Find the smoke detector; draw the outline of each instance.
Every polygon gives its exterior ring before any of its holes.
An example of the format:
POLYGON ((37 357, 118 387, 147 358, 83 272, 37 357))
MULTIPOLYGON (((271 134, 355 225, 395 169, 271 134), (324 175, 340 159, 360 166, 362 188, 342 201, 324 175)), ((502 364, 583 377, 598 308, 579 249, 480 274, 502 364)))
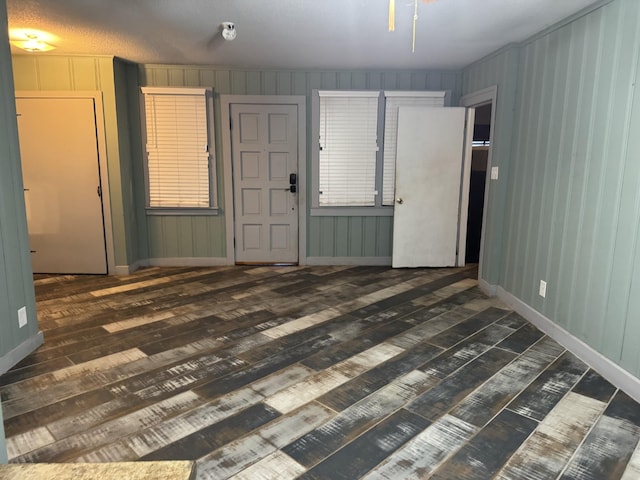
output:
POLYGON ((222 25, 222 37, 223 37, 225 41, 231 41, 235 39, 237 34, 236 31, 235 24, 232 22, 223 22, 222 25))

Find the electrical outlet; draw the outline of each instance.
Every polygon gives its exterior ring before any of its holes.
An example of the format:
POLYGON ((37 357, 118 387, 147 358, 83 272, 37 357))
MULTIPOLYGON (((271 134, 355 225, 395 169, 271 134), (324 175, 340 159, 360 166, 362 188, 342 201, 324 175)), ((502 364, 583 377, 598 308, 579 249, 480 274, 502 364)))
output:
POLYGON ((542 280, 540 280, 539 291, 539 295, 544 298, 545 296, 546 298, 546 293, 547 285, 546 281, 542 280))
POLYGON ((27 325, 27 316, 26 305, 18 310, 18 323, 20 328, 21 328, 27 325))

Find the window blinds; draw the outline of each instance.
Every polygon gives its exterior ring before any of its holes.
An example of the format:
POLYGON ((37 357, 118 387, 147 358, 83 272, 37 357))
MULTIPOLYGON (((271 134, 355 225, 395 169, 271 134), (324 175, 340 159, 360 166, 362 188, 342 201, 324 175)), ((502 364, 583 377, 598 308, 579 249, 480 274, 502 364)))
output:
POLYGON ((386 99, 385 114, 384 139, 383 162, 383 186, 382 205, 393 205, 395 194, 395 171, 398 121, 398 110, 400 106, 423 106, 444 107, 444 102, 445 92, 428 92, 396 91, 392 92, 386 91, 385 94, 386 99))
POLYGON ((210 206, 210 195, 209 150, 207 116, 207 101, 205 89, 157 89, 148 88, 142 89, 145 99, 149 207, 174 207, 201 208, 210 206))
POLYGON ((320 133, 319 172, 319 206, 375 206, 376 155, 378 150, 377 138, 378 102, 379 92, 320 91, 320 133))

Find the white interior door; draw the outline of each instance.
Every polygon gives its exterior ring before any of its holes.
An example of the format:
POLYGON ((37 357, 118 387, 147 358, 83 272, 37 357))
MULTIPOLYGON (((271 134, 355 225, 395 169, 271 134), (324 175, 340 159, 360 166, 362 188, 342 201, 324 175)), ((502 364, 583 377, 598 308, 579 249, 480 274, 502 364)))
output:
POLYGON ((471 142, 465 136, 465 108, 459 108, 399 107, 396 170, 396 201, 394 211, 394 225, 392 267, 428 267, 455 266, 457 261, 456 254, 459 248, 459 237, 466 237, 466 215, 464 222, 464 229, 460 229, 461 223, 460 212, 468 207, 468 181, 464 182, 465 172, 469 167, 463 169, 463 155, 465 141, 471 142))
POLYGON ((298 194, 291 191, 291 185, 298 187, 292 176, 298 176, 298 130, 297 107, 293 105, 231 104, 232 132, 232 149, 236 263, 298 263, 298 194))
POLYGON ((107 270, 104 224, 101 198, 99 190, 100 181, 94 100, 90 98, 16 98, 18 123, 28 228, 33 270, 37 273, 81 273, 106 274, 107 270))

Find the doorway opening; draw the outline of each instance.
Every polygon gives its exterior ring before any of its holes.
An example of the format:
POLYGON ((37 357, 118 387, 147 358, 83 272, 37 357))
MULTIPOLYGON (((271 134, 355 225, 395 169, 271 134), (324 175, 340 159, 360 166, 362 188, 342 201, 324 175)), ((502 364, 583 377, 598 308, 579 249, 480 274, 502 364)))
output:
POLYGON ((465 263, 479 263, 480 259, 486 178, 489 161, 489 156, 492 110, 492 103, 476 106, 473 136, 469 199, 467 226, 466 251, 465 263))

